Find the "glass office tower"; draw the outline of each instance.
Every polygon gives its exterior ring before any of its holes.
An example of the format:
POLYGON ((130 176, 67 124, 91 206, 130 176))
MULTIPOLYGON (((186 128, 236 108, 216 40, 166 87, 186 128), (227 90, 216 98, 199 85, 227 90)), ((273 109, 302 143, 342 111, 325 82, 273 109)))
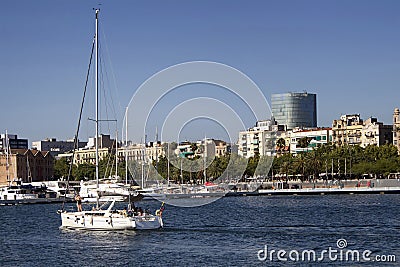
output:
POLYGON ((311 93, 304 92, 302 93, 294 93, 272 94, 271 100, 272 108, 272 113, 275 119, 279 125, 286 125, 288 129, 292 129, 296 127, 317 127, 316 95, 311 93))

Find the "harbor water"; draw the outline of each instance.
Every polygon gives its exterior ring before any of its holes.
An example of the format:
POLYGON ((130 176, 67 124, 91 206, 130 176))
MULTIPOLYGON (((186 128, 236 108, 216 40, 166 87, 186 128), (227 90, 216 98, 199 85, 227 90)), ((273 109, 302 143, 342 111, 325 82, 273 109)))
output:
MULTIPOLYGON (((192 208, 182 208, 167 205, 163 215, 164 229, 147 231, 120 231, 110 232, 92 231, 60 230, 60 218, 56 211, 61 208, 59 204, 46 204, 11 206, 0 206, 0 266, 260 266, 313 265, 376 266, 377 256, 386 256, 382 259, 392 262, 378 265, 396 266, 400 261, 400 195, 327 195, 323 196, 270 196, 222 198, 208 205, 192 208), (311 250, 316 252, 316 259, 306 257, 302 258, 302 252, 311 250), (344 256, 349 250, 360 252, 360 259, 344 256), (282 250, 286 252, 279 260, 276 252, 270 257, 272 250, 282 250), (331 249, 338 251, 330 257, 320 252, 331 249), (367 260, 362 258, 363 251, 371 251, 368 255, 367 260)), ((145 201, 136 204, 154 211, 161 204, 156 201, 145 201)))

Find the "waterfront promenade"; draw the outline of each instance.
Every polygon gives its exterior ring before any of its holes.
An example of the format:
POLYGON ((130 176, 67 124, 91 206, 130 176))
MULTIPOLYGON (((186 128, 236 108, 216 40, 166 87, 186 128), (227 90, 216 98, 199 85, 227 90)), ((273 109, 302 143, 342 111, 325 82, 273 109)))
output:
POLYGON ((278 195, 314 195, 337 194, 400 194, 400 179, 364 179, 362 180, 338 180, 334 181, 318 180, 311 182, 307 181, 305 182, 298 180, 265 182, 261 183, 258 190, 251 191, 249 190, 237 190, 233 192, 229 192, 226 196, 260 196, 265 195, 269 196, 278 195))

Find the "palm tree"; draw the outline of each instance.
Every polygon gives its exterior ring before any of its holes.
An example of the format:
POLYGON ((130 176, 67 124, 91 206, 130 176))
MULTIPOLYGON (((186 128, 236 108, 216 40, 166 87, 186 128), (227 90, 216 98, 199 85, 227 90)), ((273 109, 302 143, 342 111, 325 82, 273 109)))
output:
POLYGON ((314 150, 307 153, 307 166, 309 166, 310 170, 314 176, 314 179, 318 179, 321 171, 322 165, 322 156, 319 152, 318 150, 314 150))
POLYGON ((278 149, 279 154, 282 154, 282 152, 286 146, 286 144, 285 139, 281 138, 280 137, 277 141, 276 145, 278 148, 278 149))
POLYGON ((304 153, 300 153, 296 155, 295 161, 296 173, 300 173, 299 172, 303 175, 302 176, 301 180, 304 181, 305 177, 306 168, 307 160, 307 159, 304 153))

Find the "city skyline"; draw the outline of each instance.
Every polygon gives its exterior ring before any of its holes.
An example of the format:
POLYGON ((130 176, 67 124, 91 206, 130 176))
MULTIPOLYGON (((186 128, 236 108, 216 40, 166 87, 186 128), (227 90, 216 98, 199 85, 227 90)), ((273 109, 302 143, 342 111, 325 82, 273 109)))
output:
MULTIPOLYGON (((332 120, 343 114, 360 113, 362 118, 375 117, 386 124, 392 124, 393 109, 400 106, 398 86, 400 82, 397 73, 400 67, 399 36, 395 34, 400 24, 398 13, 400 5, 397 1, 378 2, 374 1, 337 1, 329 3, 310 1, 299 3, 283 1, 258 1, 251 3, 210 2, 194 3, 176 2, 172 3, 133 3, 122 1, 117 4, 104 3, 101 7, 102 35, 106 41, 103 49, 110 59, 113 67, 108 74, 112 85, 117 85, 113 97, 115 109, 109 109, 110 117, 118 118, 118 126, 102 126, 113 135, 117 128, 120 136, 124 111, 136 89, 150 76, 174 64, 196 60, 204 60, 220 62, 238 69, 250 77, 259 87, 269 102, 271 94, 306 91, 317 94, 318 126, 331 126, 332 120)), ((54 137, 60 140, 71 139, 75 132, 93 31, 93 9, 98 3, 94 1, 54 3, 50 1, 3 1, 0 16, 2 40, 0 46, 2 63, 0 67, 0 83, 3 101, 0 119, 3 134, 5 130, 31 142, 54 137)), ((166 102, 172 106, 188 98, 213 94, 213 86, 199 85, 177 98, 172 95, 166 102), (191 91, 202 92, 196 95, 191 91)), ((86 140, 93 135, 93 124, 85 119, 93 115, 93 93, 89 93, 80 139, 86 140)), ((204 133, 199 131, 207 124, 203 122, 188 128, 184 135, 198 139, 204 138, 204 133)), ((246 109, 237 104, 239 112, 244 114, 246 128, 252 127, 256 123, 246 109)), ((209 127, 217 130, 206 134, 216 138, 224 136, 221 129, 211 123, 209 127)), ((225 102, 231 101, 229 94, 218 92, 213 96, 225 102)), ((149 140, 154 139, 154 133, 159 121, 148 126, 154 129, 148 136, 149 140)))

